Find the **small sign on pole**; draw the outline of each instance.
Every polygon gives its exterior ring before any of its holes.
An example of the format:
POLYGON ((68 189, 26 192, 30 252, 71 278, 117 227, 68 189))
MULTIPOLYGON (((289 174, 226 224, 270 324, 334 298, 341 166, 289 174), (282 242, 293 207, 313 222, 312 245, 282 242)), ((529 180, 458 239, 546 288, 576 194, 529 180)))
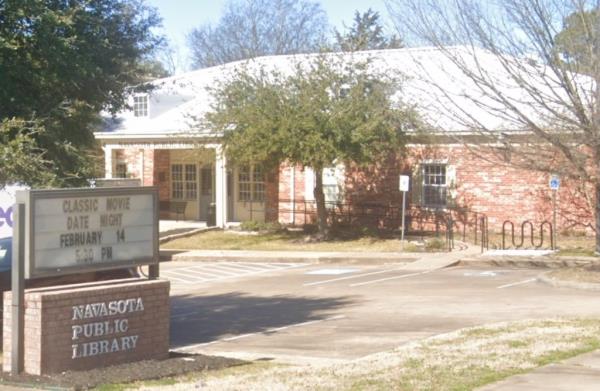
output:
POLYGON ((402 193, 402 217, 401 215, 402 221, 401 242, 401 246, 403 246, 404 237, 405 233, 405 213, 406 197, 406 193, 409 189, 409 176, 405 175, 399 175, 399 189, 402 193))
POLYGON ((405 175, 400 175, 399 180, 399 190, 403 192, 405 192, 409 190, 409 176, 405 175))
POLYGON ((550 180, 549 183, 550 189, 553 190, 558 190, 560 186, 560 179, 557 175, 553 175, 550 180))

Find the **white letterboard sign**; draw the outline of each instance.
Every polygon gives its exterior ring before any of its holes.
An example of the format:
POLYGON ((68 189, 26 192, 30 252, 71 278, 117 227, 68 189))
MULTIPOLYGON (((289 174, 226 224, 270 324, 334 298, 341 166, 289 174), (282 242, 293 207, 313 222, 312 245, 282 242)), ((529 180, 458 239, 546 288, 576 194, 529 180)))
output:
POLYGON ((58 275, 89 271, 120 268, 158 262, 158 196, 157 189, 153 187, 137 187, 133 188, 116 188, 61 190, 32 190, 28 192, 27 211, 29 226, 28 250, 29 260, 26 270, 26 278, 58 275))

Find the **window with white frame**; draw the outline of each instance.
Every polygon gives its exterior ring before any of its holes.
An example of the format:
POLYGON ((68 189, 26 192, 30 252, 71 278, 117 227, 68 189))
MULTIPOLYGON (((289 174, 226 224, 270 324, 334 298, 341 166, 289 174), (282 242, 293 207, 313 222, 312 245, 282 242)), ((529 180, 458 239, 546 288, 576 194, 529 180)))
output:
POLYGON ((238 200, 245 202, 263 202, 265 198, 265 180, 263 168, 257 165, 258 166, 241 166, 238 171, 238 200))
POLYGON ((253 201, 263 202, 265 197, 265 180, 264 173, 262 167, 258 166, 252 166, 252 197, 253 201))
POLYGON ((189 200, 197 199, 197 173, 195 164, 185 164, 185 177, 184 175, 185 182, 185 198, 189 200))
POLYGON ((441 207, 446 206, 447 198, 447 189, 446 164, 422 164, 423 190, 423 204, 426 206, 441 207))
POLYGON ((115 166, 115 173, 114 177, 117 178, 127 178, 127 164, 125 163, 117 163, 115 166))
POLYGON ((344 178, 344 173, 343 166, 337 166, 323 169, 323 191, 325 198, 327 208, 335 208, 336 204, 343 200, 340 183, 344 178))
POLYGON ((195 164, 173 164, 171 167, 171 195, 173 200, 195 200, 197 197, 197 173, 195 164))
POLYGON ((148 115, 148 107, 149 103, 148 95, 136 95, 138 96, 134 96, 133 106, 134 116, 137 117, 147 117, 148 115))
MULTIPOLYGON (((339 165, 324 168, 322 173, 323 187, 323 191, 325 198, 327 208, 335 208, 337 204, 344 200, 344 195, 343 191, 345 176, 345 169, 343 164, 337 164, 339 165)), ((316 185, 316 177, 313 169, 306 167, 304 172, 306 185, 304 194, 305 200, 309 200, 314 201, 314 189, 316 185)))

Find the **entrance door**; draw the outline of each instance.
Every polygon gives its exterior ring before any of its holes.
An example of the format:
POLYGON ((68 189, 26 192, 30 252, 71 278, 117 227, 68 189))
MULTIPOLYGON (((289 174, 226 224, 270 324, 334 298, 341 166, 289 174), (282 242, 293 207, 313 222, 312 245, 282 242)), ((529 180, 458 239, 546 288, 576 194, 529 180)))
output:
POLYGON ((208 212, 210 204, 214 202, 214 173, 212 164, 208 163, 200 166, 200 185, 199 208, 199 217, 201 221, 208 221, 208 212))

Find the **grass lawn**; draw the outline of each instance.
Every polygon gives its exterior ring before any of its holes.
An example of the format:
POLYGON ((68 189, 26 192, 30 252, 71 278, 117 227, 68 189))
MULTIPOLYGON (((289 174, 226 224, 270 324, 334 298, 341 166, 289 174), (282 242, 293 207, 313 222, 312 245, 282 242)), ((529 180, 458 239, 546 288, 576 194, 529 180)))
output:
POLYGON ((391 351, 374 354, 345 363, 322 363, 306 365, 273 366, 260 361, 255 364, 202 373, 192 382, 189 377, 172 386, 146 384, 140 389, 149 390, 187 390, 191 389, 216 390, 398 390, 471 390, 516 374, 525 373, 542 366, 600 348, 600 319, 548 319, 510 322, 464 329, 407 344, 391 351))
POLYGON ((553 278, 564 281, 569 281, 585 283, 591 283, 600 284, 600 269, 597 267, 573 267, 571 268, 563 268, 555 270, 548 272, 547 277, 553 278))
MULTIPOLYGON (((201 233, 185 238, 177 239, 161 245, 162 249, 248 250, 273 251, 345 251, 368 252, 396 252, 401 251, 401 242, 399 238, 393 237, 384 237, 366 236, 355 238, 341 238, 318 242, 308 242, 304 239, 308 236, 302 232, 293 232, 283 231, 262 233, 253 233, 215 230, 201 233)), ((445 241, 432 238, 425 243, 425 249, 433 251, 443 249, 445 241)), ((420 251, 419 247, 405 241, 404 252, 420 251)))

